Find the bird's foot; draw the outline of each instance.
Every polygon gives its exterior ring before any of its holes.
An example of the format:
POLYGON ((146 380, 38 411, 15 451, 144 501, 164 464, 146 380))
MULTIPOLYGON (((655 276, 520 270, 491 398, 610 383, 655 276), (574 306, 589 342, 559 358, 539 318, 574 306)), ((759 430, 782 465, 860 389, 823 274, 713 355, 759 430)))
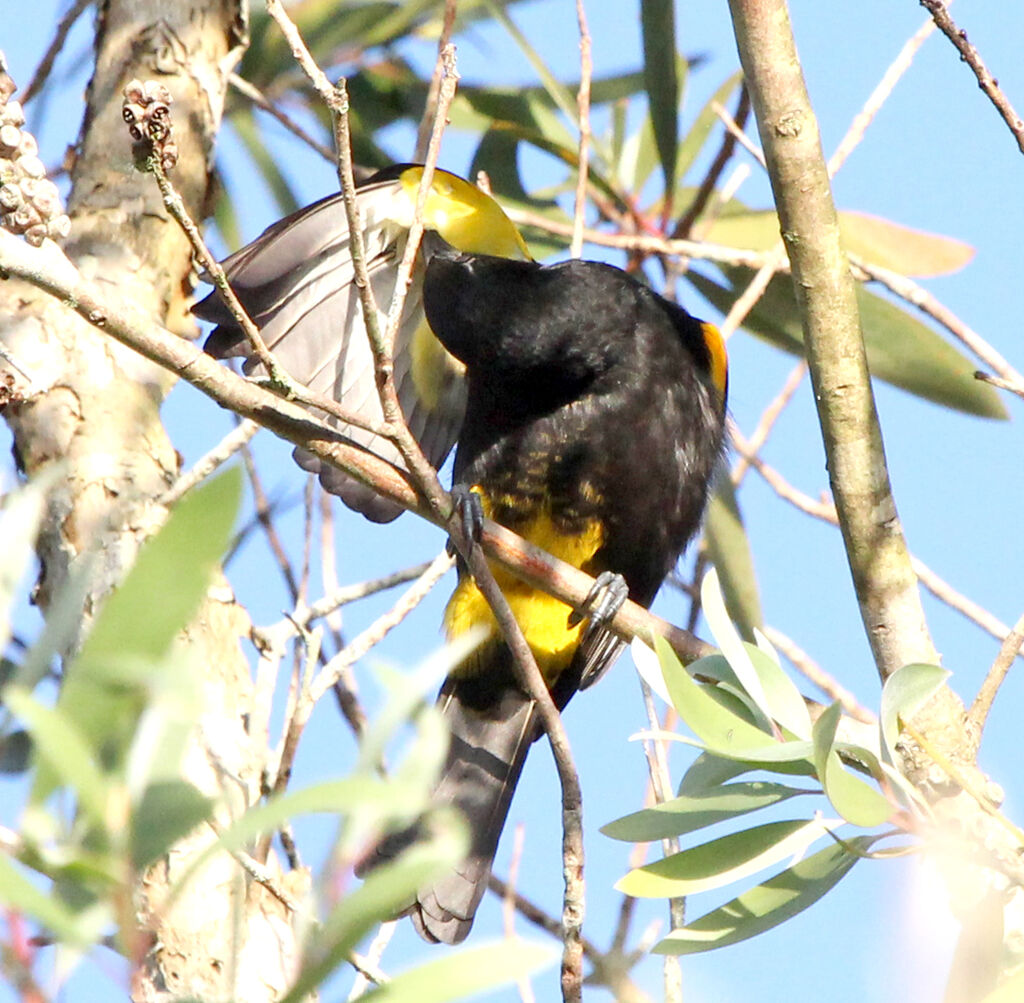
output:
MULTIPOLYGON (((469 543, 476 544, 481 540, 483 530, 484 512, 482 499, 478 491, 467 485, 453 485, 451 492, 453 507, 452 516, 458 517, 463 538, 469 543)), ((449 554, 454 554, 457 550, 450 537, 445 547, 449 554)))
POLYGON ((602 571, 595 579, 594 583, 580 607, 570 613, 568 622, 570 627, 575 626, 585 619, 589 619, 588 632, 604 626, 614 618, 628 597, 628 586, 622 575, 609 571, 602 571))

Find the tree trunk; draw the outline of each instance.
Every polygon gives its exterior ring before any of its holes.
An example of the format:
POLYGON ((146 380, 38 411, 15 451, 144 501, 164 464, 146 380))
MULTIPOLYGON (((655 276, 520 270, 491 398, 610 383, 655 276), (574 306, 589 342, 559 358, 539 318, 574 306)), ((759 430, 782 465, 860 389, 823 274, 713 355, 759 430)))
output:
MULTIPOLYGON (((99 602, 122 578, 140 545, 166 514, 158 500, 178 474, 180 461, 161 422, 159 408, 172 382, 167 373, 99 333, 47 294, 12 281, 0 306, 0 337, 28 380, 16 376, 14 399, 6 410, 19 462, 29 477, 50 461, 63 460, 63 475, 53 491, 38 551, 42 568, 37 600, 44 610, 79 565, 89 567, 88 589, 79 632, 68 647, 77 647, 99 602)), ((185 338, 196 334, 188 312, 191 254, 186 238, 164 210, 154 179, 134 169, 129 135, 122 119, 122 90, 131 79, 156 80, 168 87, 179 159, 171 177, 193 218, 202 219, 210 198, 212 149, 222 112, 228 76, 244 49, 247 28, 243 6, 232 0, 193 0, 188 4, 151 0, 110 0, 98 6, 95 65, 71 177, 69 256, 87 276, 117 286, 117 294, 185 338)), ((140 935, 124 947, 132 954, 134 999, 152 1001, 182 997, 258 1001, 278 998, 289 979, 296 955, 290 913, 229 859, 210 865, 168 913, 161 908, 170 883, 213 838, 204 826, 147 873, 136 893, 140 935)), ((195 659, 205 666, 203 725, 187 758, 188 780, 236 814, 257 798, 265 750, 247 734, 245 724, 253 684, 238 642, 248 629, 248 618, 222 583, 210 595, 185 635, 195 659)))

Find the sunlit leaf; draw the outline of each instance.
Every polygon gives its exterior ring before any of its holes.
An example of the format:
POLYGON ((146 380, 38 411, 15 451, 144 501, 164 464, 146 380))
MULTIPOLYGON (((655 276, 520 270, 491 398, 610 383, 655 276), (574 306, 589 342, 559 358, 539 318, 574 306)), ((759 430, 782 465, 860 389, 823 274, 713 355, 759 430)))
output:
MULTIPOLYGON (((720 756, 763 763, 797 762, 813 757, 813 745, 810 741, 777 742, 773 737, 725 707, 701 686, 693 680, 663 639, 655 638, 658 653, 667 686, 676 709, 684 721, 710 751, 720 756)), ((701 659, 689 667, 696 675, 700 675, 701 659)))
POLYGON ((841 714, 840 704, 835 703, 824 711, 815 723, 813 730, 816 764, 819 778, 830 801, 838 813, 851 823, 866 828, 877 826, 886 821, 893 809, 883 795, 846 769, 843 765, 835 748, 835 736, 841 714))
POLYGON ((951 673, 939 666, 915 663, 901 667, 886 680, 882 693, 879 722, 883 753, 889 763, 898 763, 895 746, 899 738, 899 718, 908 719, 940 688, 951 673))
MULTIPOLYGON (((914 229, 868 214, 850 211, 839 211, 840 230, 846 250, 867 262, 910 276, 930 277, 956 271, 968 264, 975 254, 973 247, 953 238, 914 229)), ((718 216, 712 223, 706 239, 711 243, 757 251, 770 250, 780 239, 780 228, 777 216, 773 210, 747 210, 734 207, 718 216)))
MULTIPOLYGON (((793 917, 819 900, 856 864, 860 857, 834 842, 818 852, 727 903, 668 935, 652 949, 659 954, 682 955, 703 952, 737 943, 765 932, 793 917)), ((860 852, 866 852, 873 841, 867 837, 859 837, 849 842, 860 852)))
MULTIPOLYGON (((977 366, 949 344, 938 334, 899 306, 858 286, 857 296, 869 365, 872 375, 923 398, 966 413, 993 418, 1007 418, 1006 409, 994 390, 974 377, 977 366)), ((747 317, 744 327, 758 336, 792 354, 803 356, 802 330, 789 276, 774 277, 762 298, 747 317)), ((712 304, 725 313, 753 275, 752 270, 731 267, 722 269, 730 279, 730 286, 724 286, 690 269, 685 276, 712 304)))
POLYGON ((748 877, 787 858, 803 854, 811 844, 842 823, 838 820, 813 820, 778 821, 736 832, 674 854, 631 871, 616 883, 616 889, 634 897, 680 897, 714 889, 748 877))
POLYGON ((728 662, 745 694, 749 696, 755 709, 764 719, 764 723, 770 725, 772 713, 758 674, 739 634, 729 617, 718 581, 717 569, 712 568, 705 576, 701 584, 702 611, 712 636, 728 662))
POLYGON ((603 826, 600 831, 610 838, 633 842, 649 842, 689 833, 725 820, 780 803, 793 797, 818 792, 789 787, 781 784, 757 781, 727 784, 695 795, 681 796, 631 814, 603 826))

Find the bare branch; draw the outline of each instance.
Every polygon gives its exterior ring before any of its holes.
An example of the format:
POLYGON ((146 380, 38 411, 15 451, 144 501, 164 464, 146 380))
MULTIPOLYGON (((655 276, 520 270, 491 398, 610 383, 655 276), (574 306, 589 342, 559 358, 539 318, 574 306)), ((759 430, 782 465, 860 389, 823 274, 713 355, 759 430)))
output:
POLYGON ((590 119, 590 95, 592 71, 591 39, 583 0, 576 0, 576 9, 579 33, 581 75, 577 99, 579 130, 577 181, 570 256, 578 259, 582 253, 591 134, 590 119))
POLYGON ((956 25, 949 14, 946 3, 941 0, 920 0, 921 4, 930 12, 937 26, 949 39, 958 51, 962 61, 966 62, 976 76, 979 86, 996 108, 1014 137, 1021 152, 1024 153, 1024 122, 1014 108, 982 60, 976 49, 968 40, 967 33, 956 25))
POLYGON ((1020 654, 1024 639, 1024 615, 1007 635, 979 691, 968 712, 968 718, 977 730, 979 740, 996 695, 1016 657, 1020 654))

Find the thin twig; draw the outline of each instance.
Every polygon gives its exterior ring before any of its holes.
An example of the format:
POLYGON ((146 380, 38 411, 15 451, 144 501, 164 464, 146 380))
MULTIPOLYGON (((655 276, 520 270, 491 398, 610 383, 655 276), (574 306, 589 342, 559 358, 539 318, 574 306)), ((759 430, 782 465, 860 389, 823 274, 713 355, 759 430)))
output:
POLYGON ((897 83, 909 69, 915 55, 934 29, 934 24, 929 19, 906 42, 892 64, 888 68, 862 108, 854 118, 845 135, 827 162, 829 176, 833 178, 846 160, 863 138, 868 128, 884 104, 891 95, 897 83))
MULTIPOLYGON (((509 867, 506 893, 503 897, 503 930, 505 938, 513 938, 515 934, 515 915, 516 911, 515 888, 523 853, 525 838, 525 826, 520 821, 515 827, 512 851, 509 867)), ((534 1003, 535 998, 531 983, 526 976, 518 980, 517 988, 522 1003, 534 1003)))
POLYGON ((254 436, 260 427, 255 421, 245 419, 240 422, 215 446, 205 454, 168 489, 158 500, 158 505, 171 506, 190 490, 204 480, 231 457, 245 446, 254 436))
MULTIPOLYGON (((831 525, 838 526, 838 520, 834 505, 827 501, 816 500, 790 483, 780 472, 766 463, 749 449, 749 444, 740 431, 734 427, 732 444, 735 451, 746 460, 780 497, 799 510, 831 525)), ((918 557, 911 555, 912 567, 920 583, 938 599, 961 614, 1001 642, 1009 635, 1011 629, 982 607, 959 592, 937 574, 918 557)))
POLYGON ((424 112, 418 127, 414 156, 414 162, 421 162, 426 158, 436 116, 441 85, 445 72, 445 68, 442 54, 448 45, 453 31, 457 8, 457 0, 445 0, 445 7, 434 67, 428 89, 424 112))
POLYGON ((1006 390, 1024 399, 1024 382, 997 377, 982 371, 976 371, 974 375, 976 379, 987 383, 998 388, 1006 390))
POLYGON ((774 627, 765 625, 762 629, 765 636, 774 647, 781 651, 799 672, 833 701, 839 703, 846 714, 865 724, 874 724, 877 720, 876 716, 860 704, 853 693, 847 690, 789 637, 774 627))
MULTIPOLYGON (((509 883, 492 872, 488 879, 488 886, 491 891, 502 899, 511 896, 518 912, 528 921, 560 941, 562 937, 562 929, 561 922, 547 913, 540 907, 511 887, 509 883)), ((581 941, 584 954, 592 963, 599 963, 603 956, 601 951, 584 936, 581 941)))
POLYGON ((930 292, 908 277, 886 268, 866 261, 852 253, 848 256, 856 276, 879 282, 896 295, 912 305, 944 327, 983 363, 991 368, 1005 380, 1024 385, 1024 377, 997 351, 984 339, 963 322, 930 292))
POLYGON ((263 531, 272 554, 276 561, 287 586, 291 600, 294 604, 299 598, 299 586, 286 549, 281 541, 274 523, 273 509, 267 498, 258 469, 251 451, 245 443, 240 450, 253 497, 253 502, 256 518, 263 531))
MULTIPOLYGON (((693 227, 707 206, 727 165, 734 155, 738 137, 726 128, 721 144, 692 201, 673 229, 671 236, 674 239, 686 239, 693 236, 693 227)), ((749 93, 745 85, 741 84, 736 110, 732 119, 739 133, 743 134, 750 109, 749 93)))
POLYGON ((19 97, 20 102, 24 105, 31 101, 42 88, 49 77, 55 61, 65 44, 68 34, 78 19, 91 5, 92 0, 76 0, 59 22, 52 40, 31 78, 29 83, 19 97))
POLYGON ((382 984, 382 978, 386 983, 387 977, 378 968, 384 951, 397 929, 397 921, 388 921, 380 925, 367 951, 366 955, 362 956, 353 954, 349 959, 357 969, 357 976, 349 993, 348 1000, 352 1001, 361 997, 374 984, 382 984))
POLYGON ((1021 616, 1003 642, 995 659, 967 714, 968 720, 977 731, 978 743, 996 695, 1016 657, 1024 644, 1024 616, 1021 616))
MULTIPOLYGON (((671 798, 672 786, 664 740, 656 739, 643 742, 648 765, 650 780, 656 804, 662 804, 671 798)), ((664 963, 664 995, 667 1003, 682 1003, 682 976, 678 957, 666 956, 664 963)), ((685 926, 685 897, 673 897, 668 900, 670 930, 677 930, 685 926)), ((660 726, 651 691, 646 681, 638 676, 646 713, 652 731, 658 731, 660 726)), ((665 857, 679 852, 680 845, 678 837, 670 837, 662 840, 662 850, 665 857)))
MULTIPOLYGON (((805 360, 801 360, 791 371, 778 394, 765 409, 754 431, 747 442, 749 453, 756 454, 760 452, 785 408, 789 405, 807 373, 807 365, 805 360)), ((731 472, 731 476, 734 486, 738 487, 748 471, 750 464, 745 455, 740 455, 731 472)), ((730 430, 730 440, 733 434, 730 430)))
POLYGON ((270 115, 281 125, 307 145, 319 155, 333 164, 335 160, 334 151, 311 135, 298 123, 267 98, 259 89, 236 73, 231 73, 228 84, 232 87, 264 112, 270 115))
POLYGON ((584 0, 576 0, 576 10, 578 22, 581 74, 577 100, 579 127, 577 178, 570 257, 579 258, 582 254, 591 133, 590 118, 591 82, 593 68, 591 39, 584 6, 584 0))
POLYGON ((375 646, 419 604, 453 565, 454 560, 446 551, 442 551, 427 567, 411 588, 406 591, 389 611, 378 618, 365 630, 358 635, 340 652, 331 659, 310 686, 308 697, 310 705, 315 704, 338 680, 343 670, 362 657, 375 646))
POLYGON ((996 108, 1014 137, 1020 151, 1024 154, 1024 122, 1014 108, 982 60, 976 49, 968 40, 967 33, 958 27, 952 19, 943 0, 920 0, 921 4, 930 12, 937 26, 949 39, 959 52, 962 61, 966 62, 976 76, 979 86, 996 108))

